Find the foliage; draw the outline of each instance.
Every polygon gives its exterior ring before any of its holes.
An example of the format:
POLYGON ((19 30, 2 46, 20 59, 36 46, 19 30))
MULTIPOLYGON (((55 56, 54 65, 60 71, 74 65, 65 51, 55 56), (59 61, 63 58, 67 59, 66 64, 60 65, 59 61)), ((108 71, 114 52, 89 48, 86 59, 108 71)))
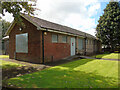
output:
POLYGON ((99 23, 96 28, 97 33, 96 36, 101 40, 103 45, 105 45, 110 48, 111 48, 112 52, 115 48, 117 48, 118 45, 120 45, 120 10, 119 3, 117 2, 109 2, 109 3, 104 10, 104 14, 101 16, 100 17, 99 21, 98 21, 99 23))
POLYGON ((29 74, 24 75, 19 77, 12 78, 6 81, 8 84, 9 85, 25 88, 107 88, 118 87, 118 61, 114 61, 100 60, 84 59, 83 59, 76 61, 65 64, 64 64, 50 68, 37 72, 29 74))
POLYGON ((2 21, 0 19, 0 40, 2 37, 2 21))
POLYGON ((4 20, 2 20, 2 37, 6 36, 5 35, 5 31, 6 32, 11 23, 4 20))
MULTIPOLYGON (((8 13, 13 14, 13 18, 14 17, 16 22, 20 25, 22 24, 23 26, 22 20, 20 16, 21 12, 22 12, 26 13, 30 15, 30 14, 34 15, 34 12, 36 8, 34 8, 35 4, 28 4, 28 2, 4 2, 0 3, 2 4, 2 10, 1 14, 4 16, 7 11, 8 13)), ((36 2, 36 0, 32 0, 35 2, 36 2)))

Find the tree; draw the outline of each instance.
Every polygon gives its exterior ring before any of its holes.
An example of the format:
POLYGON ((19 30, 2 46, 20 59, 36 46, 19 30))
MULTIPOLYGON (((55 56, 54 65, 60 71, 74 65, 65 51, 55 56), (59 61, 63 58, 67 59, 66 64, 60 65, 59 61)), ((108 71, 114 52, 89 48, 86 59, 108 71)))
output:
POLYGON ((20 18, 21 11, 30 15, 30 14, 34 15, 34 13, 32 12, 34 12, 36 8, 32 7, 35 6, 36 0, 31 0, 34 1, 34 4, 28 4, 28 2, 0 2, 0 3, 2 7, 1 9, 2 9, 1 15, 2 14, 4 16, 6 12, 13 14, 14 19, 17 23, 18 24, 20 25, 23 24, 22 21, 21 16, 20 18))
POLYGON ((5 33, 10 25, 10 22, 8 22, 4 20, 0 21, 2 22, 1 28, 2 26, 2 31, 0 31, 0 33, 3 33, 1 34, 0 35, 0 40, 2 44, 2 51, 4 51, 5 47, 4 49, 5 45, 5 40, 4 42, 3 37, 5 37, 5 33))
POLYGON ((109 3, 104 10, 104 14, 101 16, 100 17, 99 21, 98 21, 99 23, 96 28, 96 37, 100 39, 102 42, 102 44, 110 48, 112 52, 113 50, 114 52, 114 49, 118 47, 119 44, 120 46, 120 10, 119 3, 117 2, 109 2, 109 3))
POLYGON ((5 33, 7 30, 11 23, 4 20, 2 20, 2 37, 5 37, 5 33))

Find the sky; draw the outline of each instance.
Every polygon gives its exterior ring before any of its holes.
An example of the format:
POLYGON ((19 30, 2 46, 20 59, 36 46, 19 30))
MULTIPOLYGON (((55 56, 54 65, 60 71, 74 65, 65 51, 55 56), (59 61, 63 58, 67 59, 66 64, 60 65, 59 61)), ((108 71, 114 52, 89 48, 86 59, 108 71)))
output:
MULTIPOLYGON (((95 36, 95 29, 98 23, 99 18, 103 13, 103 11, 106 6, 109 2, 109 0, 105 1, 103 1, 103 2, 99 0, 100 1, 96 0, 37 0, 37 5, 35 6, 41 10, 37 11, 39 10, 35 11, 35 16, 39 18, 40 18, 56 23, 63 25, 68 26, 75 29, 85 32, 89 33, 90 34, 95 36)), ((2 18, 4 19, 11 22, 13 21, 13 16, 8 13, 7 12, 5 17, 2 18)))

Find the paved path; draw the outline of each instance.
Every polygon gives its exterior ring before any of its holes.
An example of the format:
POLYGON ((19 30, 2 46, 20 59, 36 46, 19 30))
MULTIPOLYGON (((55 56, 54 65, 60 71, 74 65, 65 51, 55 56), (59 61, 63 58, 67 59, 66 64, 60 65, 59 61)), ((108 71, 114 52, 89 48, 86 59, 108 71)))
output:
POLYGON ((81 58, 79 56, 75 55, 76 56, 71 56, 67 58, 59 60, 59 61, 50 62, 43 64, 36 64, 28 62, 16 60, 14 59, 4 58, 0 58, 2 60, 13 62, 24 65, 28 66, 32 67, 31 66, 35 68, 38 68, 38 70, 41 69, 39 70, 46 68, 52 67, 53 66, 57 66, 58 65, 67 63, 73 61, 78 60, 81 58))
POLYGON ((111 60, 116 61, 120 61, 120 59, 110 59, 98 58, 91 57, 85 56, 79 56, 82 58, 88 59, 92 59, 105 60, 111 60))
POLYGON ((107 60, 120 61, 120 59, 103 59, 91 57, 86 56, 74 55, 76 56, 72 56, 68 58, 59 60, 59 61, 52 62, 44 64, 36 64, 22 61, 20 61, 12 59, 4 58, 0 58, 1 59, 7 61, 18 63, 24 65, 28 66, 29 67, 33 67, 39 70, 40 70, 54 66, 62 64, 73 61, 81 59, 94 59, 103 60, 107 60))

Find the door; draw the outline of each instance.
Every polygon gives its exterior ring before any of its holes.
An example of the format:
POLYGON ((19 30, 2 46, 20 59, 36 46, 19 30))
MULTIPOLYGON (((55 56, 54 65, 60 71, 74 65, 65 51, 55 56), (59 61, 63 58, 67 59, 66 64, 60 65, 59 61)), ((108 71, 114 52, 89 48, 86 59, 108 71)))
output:
POLYGON ((71 56, 75 55, 75 38, 71 38, 71 56))

